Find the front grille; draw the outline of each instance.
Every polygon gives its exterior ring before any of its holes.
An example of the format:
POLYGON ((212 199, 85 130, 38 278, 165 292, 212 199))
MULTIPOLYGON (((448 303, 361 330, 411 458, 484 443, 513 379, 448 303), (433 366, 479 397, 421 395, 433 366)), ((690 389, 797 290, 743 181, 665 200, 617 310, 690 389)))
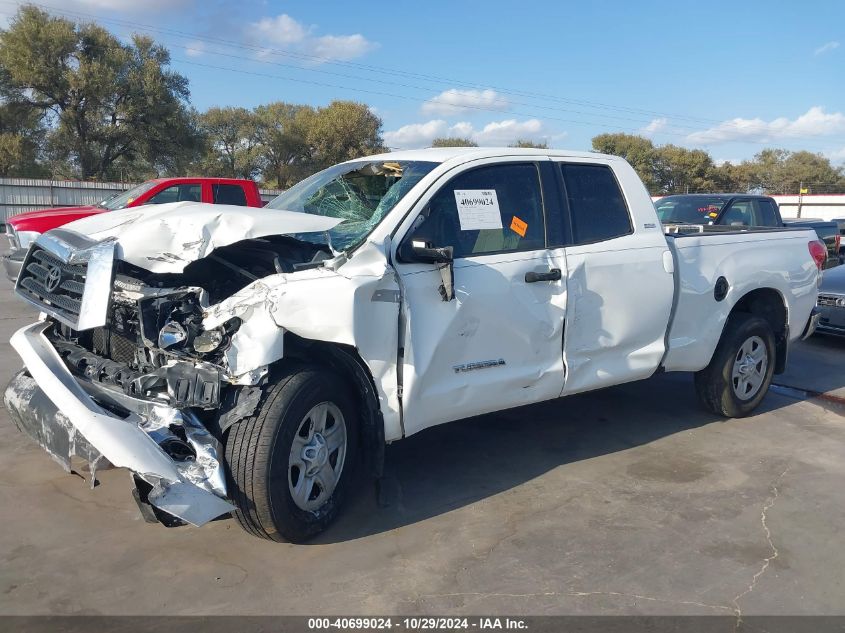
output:
POLYGON ((839 307, 845 307, 845 296, 830 295, 826 295, 820 294, 818 297, 818 306, 839 307))
POLYGON ((92 328, 89 336, 81 336, 80 341, 90 351, 104 358, 132 366, 137 364, 137 352, 142 346, 140 331, 139 311, 136 305, 123 304, 113 304, 105 326, 92 328))
POLYGON ((21 271, 17 289, 34 302, 46 308, 51 312, 59 314, 72 322, 78 321, 81 309, 87 267, 86 263, 72 264, 66 262, 38 245, 34 245, 26 260, 25 268, 21 271))

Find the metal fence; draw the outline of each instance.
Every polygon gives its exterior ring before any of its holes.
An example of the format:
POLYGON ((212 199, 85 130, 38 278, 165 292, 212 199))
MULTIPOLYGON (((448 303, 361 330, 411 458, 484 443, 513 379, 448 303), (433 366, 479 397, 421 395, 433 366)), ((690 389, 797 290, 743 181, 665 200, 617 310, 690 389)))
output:
MULTIPOLYGON (((93 205, 115 194, 133 187, 139 183, 65 181, 18 178, 0 178, 0 223, 4 223, 7 218, 22 212, 47 208, 93 205)), ((280 194, 283 190, 273 189, 260 189, 262 200, 268 201, 280 194)))

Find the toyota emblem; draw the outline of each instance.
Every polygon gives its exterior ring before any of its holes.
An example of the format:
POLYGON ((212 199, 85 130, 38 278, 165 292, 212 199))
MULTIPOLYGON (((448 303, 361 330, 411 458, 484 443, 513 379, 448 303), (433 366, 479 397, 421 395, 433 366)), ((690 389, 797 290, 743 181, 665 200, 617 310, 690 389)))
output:
POLYGON ((49 292, 54 292, 59 286, 62 280, 61 275, 62 272, 60 267, 56 265, 50 265, 47 269, 47 273, 45 279, 45 289, 49 292))

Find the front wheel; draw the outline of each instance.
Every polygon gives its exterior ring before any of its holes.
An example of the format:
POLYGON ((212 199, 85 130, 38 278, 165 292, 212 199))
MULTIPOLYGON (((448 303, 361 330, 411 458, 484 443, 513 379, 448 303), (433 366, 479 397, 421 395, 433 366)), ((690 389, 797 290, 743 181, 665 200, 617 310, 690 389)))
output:
POLYGON ((234 425, 228 432, 225 449, 229 473, 229 495, 236 506, 235 518, 246 531, 257 536, 279 541, 301 542, 322 531, 334 520, 341 506, 353 475, 358 443, 354 406, 345 384, 338 376, 321 368, 300 367, 276 378, 267 389, 265 396, 253 415, 234 425))
POLYGON ((699 399, 705 407, 716 414, 728 417, 743 417, 748 415, 759 405, 769 388, 774 370, 775 348, 774 335, 768 322, 761 318, 745 313, 737 313, 730 317, 709 365, 695 374, 695 386, 699 399))

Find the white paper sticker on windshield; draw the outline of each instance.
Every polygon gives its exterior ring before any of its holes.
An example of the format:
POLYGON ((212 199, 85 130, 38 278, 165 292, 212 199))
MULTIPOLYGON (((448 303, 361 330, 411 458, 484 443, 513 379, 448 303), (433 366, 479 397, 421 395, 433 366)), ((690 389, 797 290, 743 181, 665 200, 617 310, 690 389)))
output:
POLYGON ((503 228, 496 190, 454 190, 461 231, 503 228))

